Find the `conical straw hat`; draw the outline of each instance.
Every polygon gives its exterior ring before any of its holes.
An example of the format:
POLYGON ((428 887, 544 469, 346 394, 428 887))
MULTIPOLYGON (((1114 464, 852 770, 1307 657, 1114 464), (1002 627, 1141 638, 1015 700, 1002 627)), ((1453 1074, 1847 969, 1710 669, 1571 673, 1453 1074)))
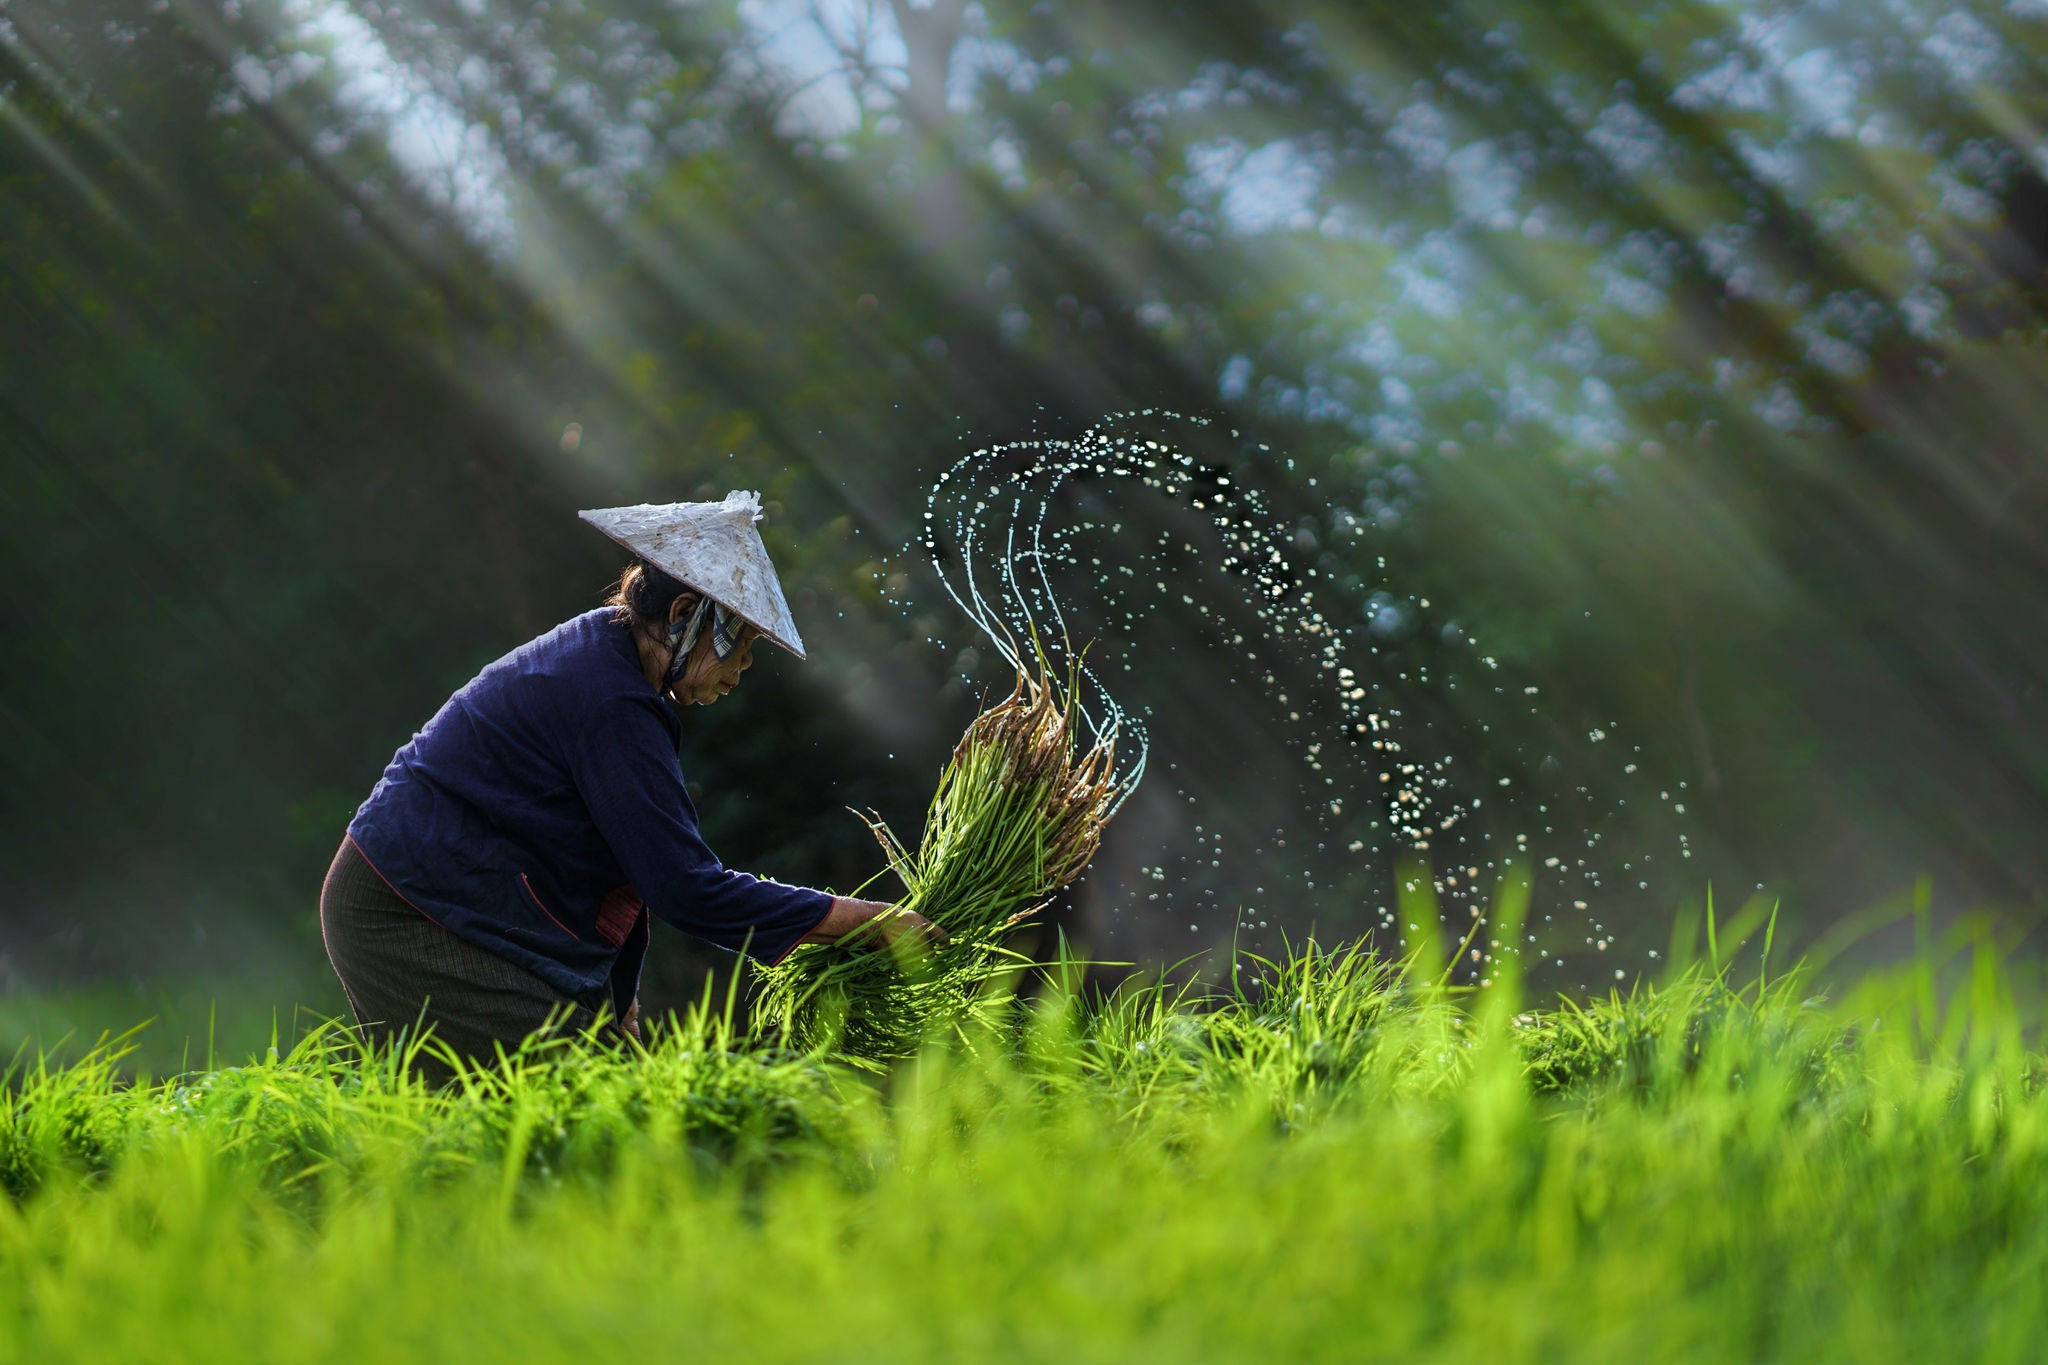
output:
POLYGON ((721 502, 646 504, 582 511, 579 517, 643 559, 718 602, 801 659, 806 655, 774 568, 754 523, 763 518, 757 493, 733 491, 721 502))

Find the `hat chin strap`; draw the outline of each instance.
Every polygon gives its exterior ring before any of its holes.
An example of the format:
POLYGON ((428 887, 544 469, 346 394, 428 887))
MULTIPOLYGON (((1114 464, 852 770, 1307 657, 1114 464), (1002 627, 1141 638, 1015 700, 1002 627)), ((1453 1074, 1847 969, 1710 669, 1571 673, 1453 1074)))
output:
POLYGON ((690 656, 708 620, 711 624, 714 653, 719 660, 727 658, 737 646, 741 618, 707 596, 700 595, 697 605, 683 617, 669 625, 668 636, 673 653, 664 678, 664 690, 672 688, 685 672, 690 656))

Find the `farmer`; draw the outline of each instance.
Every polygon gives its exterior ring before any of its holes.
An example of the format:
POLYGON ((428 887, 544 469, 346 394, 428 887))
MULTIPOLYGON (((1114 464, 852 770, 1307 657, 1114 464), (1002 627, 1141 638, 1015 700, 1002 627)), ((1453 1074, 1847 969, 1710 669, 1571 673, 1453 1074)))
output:
MULTIPOLYGON (((638 1038, 638 983, 653 914, 709 942, 773 964, 801 943, 833 941, 893 908, 729 871, 703 841, 677 758, 682 725, 667 705, 709 705, 737 685, 761 636, 804 658, 803 647, 755 524, 762 516, 756 494, 732 492, 722 502, 632 506, 581 513, 582 518, 637 555, 602 608, 581 614, 497 660, 453 695, 393 759, 348 828, 321 890, 320 916, 326 950, 366 1039, 380 1042, 423 1025, 461 1056, 483 1061, 546 1029, 638 1038)), ((899 911, 875 925, 876 941, 914 946, 940 933, 919 915, 899 911)))

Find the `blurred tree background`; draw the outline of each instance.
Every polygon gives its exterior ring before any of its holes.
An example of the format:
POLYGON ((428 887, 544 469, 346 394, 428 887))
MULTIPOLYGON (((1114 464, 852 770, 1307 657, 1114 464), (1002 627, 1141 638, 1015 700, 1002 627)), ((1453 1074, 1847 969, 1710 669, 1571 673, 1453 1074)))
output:
MULTIPOLYGON (((1111 413, 1153 408, 1216 418, 1203 462, 1262 489, 1404 725, 1475 793, 1509 781, 1556 793, 1526 845, 1541 896, 1584 908, 1555 955, 1659 944, 1681 900, 1781 892, 1797 938, 1930 876, 1942 905, 1996 904, 2019 931, 2038 919, 2048 861, 2048 556, 2040 413, 2048 404, 2048 2, 1481 1, 1104 5, 993 0, 0 0, 0 944, 9 992, 194 978, 221 992, 332 1005, 313 908, 325 861, 391 752, 479 665, 595 601, 619 562, 574 509, 756 489, 812 662, 763 657, 746 689, 688 722, 684 757, 714 844, 732 864, 848 890, 880 864, 850 805, 914 831, 939 762, 996 676, 905 546, 936 472, 971 446, 1076 433, 1111 413), (1474 640, 1516 685, 1476 701, 1439 681, 1474 640), (1547 862, 1601 865, 1592 904, 1547 862)), ((1187 649, 1130 685, 1154 727, 1154 770, 1061 922, 1093 954, 1165 962, 1232 939, 1238 906, 1291 933, 1357 934, 1377 923, 1394 875, 1330 838, 1281 854, 1265 804, 1299 780, 1299 755, 1269 741, 1270 696, 1313 681, 1278 650, 1256 689, 1227 656, 1187 649), (1204 918, 1147 908, 1199 824, 1233 851, 1204 918)), ((1190 566, 1188 592, 1227 600, 1229 578, 1190 566)), ((654 991, 682 988, 674 939, 654 991)))

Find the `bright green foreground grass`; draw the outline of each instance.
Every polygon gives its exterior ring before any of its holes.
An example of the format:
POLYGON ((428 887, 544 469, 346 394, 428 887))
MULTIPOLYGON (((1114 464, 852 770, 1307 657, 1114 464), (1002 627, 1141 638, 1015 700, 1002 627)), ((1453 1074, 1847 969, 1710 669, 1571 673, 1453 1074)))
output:
POLYGON ((939 1050, 884 1079, 739 1044, 711 1014, 685 1020, 639 1060, 558 1049, 430 1095, 388 1060, 354 1059, 331 1033, 277 1061, 124 1088, 108 1060, 17 1073, 0 1126, 0 1360, 1060 1360, 2041 1360, 2048 1345, 2048 1109, 1997 961, 1986 951, 1950 993, 1925 961, 1824 1006, 1799 982, 1694 969, 1659 990, 1545 1014, 1520 1014, 1512 980, 1461 999, 1354 955, 1297 958, 1239 997, 1202 1009, 1143 991, 1104 1005, 1040 1004, 1017 1035, 939 1050))

